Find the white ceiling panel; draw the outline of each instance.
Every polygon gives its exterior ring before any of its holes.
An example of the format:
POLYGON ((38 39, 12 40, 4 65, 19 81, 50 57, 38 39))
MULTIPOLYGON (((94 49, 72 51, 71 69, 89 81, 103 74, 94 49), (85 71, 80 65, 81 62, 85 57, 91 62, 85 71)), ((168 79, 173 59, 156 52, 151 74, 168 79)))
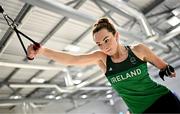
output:
POLYGON ((44 71, 38 76, 37 77, 37 78, 44 79, 47 81, 54 77, 57 73, 61 71, 61 70, 57 71, 44 71))
POLYGON ((60 28, 54 36, 54 38, 58 38, 56 39, 54 39, 52 40, 61 41, 61 39, 66 39, 70 43, 77 39, 77 38, 90 26, 81 22, 70 19, 69 20, 69 21, 64 24, 63 27, 60 28))
POLYGON ((13 75, 13 77, 8 81, 11 82, 25 82, 34 75, 37 71, 38 70, 30 69, 20 69, 18 72, 13 75))
POLYGON ((7 76, 8 75, 13 71, 13 68, 3 67, 5 66, 0 66, 0 80, 4 80, 7 76))
POLYGON ((82 11, 87 14, 91 16, 91 15, 98 18, 99 17, 101 17, 104 13, 99 9, 97 5, 96 5, 92 2, 89 0, 88 0, 85 2, 86 3, 82 5, 84 6, 80 7, 79 11, 82 11))

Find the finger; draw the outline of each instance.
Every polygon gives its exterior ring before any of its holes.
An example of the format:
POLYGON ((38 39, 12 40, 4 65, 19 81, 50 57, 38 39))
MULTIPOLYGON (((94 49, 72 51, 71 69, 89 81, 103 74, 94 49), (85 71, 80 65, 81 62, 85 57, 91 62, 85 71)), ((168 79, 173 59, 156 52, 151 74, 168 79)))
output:
POLYGON ((171 73, 170 77, 171 76, 172 77, 176 77, 176 73, 175 72, 171 73))
POLYGON ((172 76, 176 77, 176 73, 175 72, 171 74, 174 75, 172 76))

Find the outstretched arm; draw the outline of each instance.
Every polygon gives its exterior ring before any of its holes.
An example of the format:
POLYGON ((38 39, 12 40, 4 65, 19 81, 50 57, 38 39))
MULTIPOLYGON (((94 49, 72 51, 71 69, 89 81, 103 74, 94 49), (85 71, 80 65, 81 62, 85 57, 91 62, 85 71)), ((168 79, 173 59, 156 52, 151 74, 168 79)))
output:
MULTIPOLYGON (((166 70, 168 65, 168 63, 167 63, 162 59, 159 57, 145 45, 143 44, 139 44, 138 47, 138 49, 142 56, 143 56, 143 60, 148 62, 152 64, 158 68, 158 69, 162 70, 166 70)), ((175 77, 176 73, 174 72, 176 71, 170 73, 170 75, 171 77, 175 77)))
POLYGON ((42 46, 41 47, 40 49, 36 50, 33 49, 33 45, 30 45, 28 48, 28 55, 30 58, 34 58, 37 55, 43 55, 47 57, 48 58, 61 63, 65 65, 83 65, 98 64, 98 61, 101 60, 101 59, 104 55, 105 54, 99 51, 96 51, 88 54, 78 55, 73 55, 65 52, 52 50, 53 49, 49 49, 42 46))

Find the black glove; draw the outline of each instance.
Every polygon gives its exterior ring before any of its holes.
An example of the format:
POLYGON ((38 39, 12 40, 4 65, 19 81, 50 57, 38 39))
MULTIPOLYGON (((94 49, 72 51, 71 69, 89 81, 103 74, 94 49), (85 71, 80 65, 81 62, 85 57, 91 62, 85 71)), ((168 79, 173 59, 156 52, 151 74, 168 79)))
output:
POLYGON ((167 65, 166 68, 160 70, 159 73, 160 78, 164 81, 164 76, 170 77, 171 73, 175 72, 174 68, 170 65, 167 65))

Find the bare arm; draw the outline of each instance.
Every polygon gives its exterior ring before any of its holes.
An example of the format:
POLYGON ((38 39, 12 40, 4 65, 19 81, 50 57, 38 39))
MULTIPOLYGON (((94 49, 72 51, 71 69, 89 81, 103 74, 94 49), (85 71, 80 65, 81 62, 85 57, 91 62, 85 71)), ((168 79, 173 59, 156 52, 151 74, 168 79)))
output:
MULTIPOLYGON (((152 52, 148 47, 143 44, 139 44, 138 46, 138 50, 140 51, 142 52, 140 52, 143 58, 143 60, 149 62, 161 70, 162 69, 168 68, 167 67, 168 63, 167 63, 162 59, 152 52)), ((172 77, 175 77, 176 76, 176 72, 174 71, 175 72, 170 72, 172 73, 168 76, 172 77)))
POLYGON ((101 60, 102 56, 104 56, 104 54, 102 52, 98 51, 87 54, 79 55, 73 55, 65 52, 52 50, 44 47, 41 47, 39 50, 35 51, 33 49, 33 45, 30 45, 28 48, 28 56, 31 58, 35 57, 37 54, 45 56, 48 58, 61 63, 65 65, 83 65, 98 64, 98 61, 101 60))
POLYGON ((139 52, 140 54, 141 52, 141 55, 144 61, 146 61, 152 64, 158 68, 158 69, 162 69, 166 67, 167 65, 167 64, 164 60, 159 57, 151 50, 145 45, 143 44, 138 44, 136 47, 139 52))

